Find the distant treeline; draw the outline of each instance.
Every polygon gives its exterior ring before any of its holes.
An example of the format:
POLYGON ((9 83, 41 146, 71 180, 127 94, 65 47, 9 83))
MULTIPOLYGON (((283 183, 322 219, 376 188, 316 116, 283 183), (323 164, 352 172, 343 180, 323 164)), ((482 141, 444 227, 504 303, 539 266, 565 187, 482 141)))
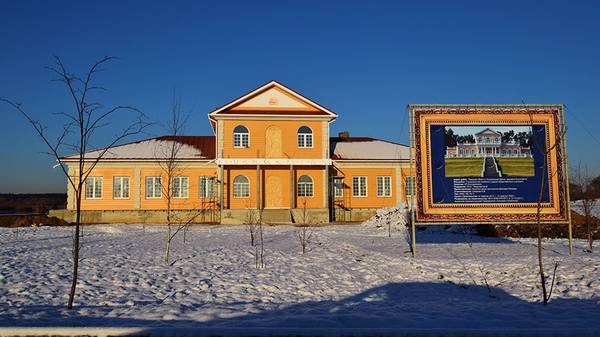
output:
POLYGON ((67 195, 64 193, 44 193, 40 194, 0 194, 0 212, 5 213, 44 213, 51 209, 61 209, 66 208, 67 195))

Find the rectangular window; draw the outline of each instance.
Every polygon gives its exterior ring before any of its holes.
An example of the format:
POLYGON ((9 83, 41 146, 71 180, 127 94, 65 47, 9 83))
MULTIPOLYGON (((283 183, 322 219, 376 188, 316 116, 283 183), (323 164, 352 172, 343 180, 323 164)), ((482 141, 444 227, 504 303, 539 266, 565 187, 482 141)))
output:
POLYGON ((312 197, 313 195, 313 186, 312 182, 300 182, 298 183, 298 187, 297 196, 300 197, 312 197))
POLYGON ((313 145, 313 135, 308 133, 299 133, 298 136, 298 147, 305 148, 311 148, 313 145))
POLYGON ((343 197, 344 185, 343 181, 343 177, 334 177, 333 180, 333 185, 334 197, 338 198, 343 197))
POLYGON ((235 133, 234 136, 234 147, 239 148, 245 148, 249 147, 249 135, 246 133, 235 133))
POLYGON ((413 176, 405 176, 405 195, 407 196, 411 196, 415 195, 415 177, 413 176))
POLYGON ((113 198, 116 199, 127 199, 129 198, 130 188, 130 178, 127 176, 116 176, 114 177, 113 178, 113 198))
POLYGON ((186 176, 175 176, 177 177, 173 177, 173 192, 172 194, 174 198, 188 198, 189 178, 186 176))
POLYGON ((367 195, 367 177, 365 176, 354 176, 353 179, 353 196, 360 197, 366 197, 367 195))
POLYGON ((214 194, 214 186, 215 178, 211 176, 203 176, 199 177, 199 195, 200 199, 213 198, 214 194))
POLYGON ((380 197, 391 197, 392 193, 391 188, 392 190, 391 183, 391 176, 378 176, 377 179, 377 196, 380 197))
POLYGON ((91 177, 89 175, 85 181, 85 198, 88 199, 100 199, 102 196, 102 177, 91 177))
POLYGON ((149 199, 156 199, 161 198, 162 194, 162 178, 159 176, 148 176, 150 177, 146 177, 146 198, 149 199))
POLYGON ((249 182, 244 182, 238 183, 234 182, 233 187, 233 193, 235 198, 246 198, 250 196, 249 182))

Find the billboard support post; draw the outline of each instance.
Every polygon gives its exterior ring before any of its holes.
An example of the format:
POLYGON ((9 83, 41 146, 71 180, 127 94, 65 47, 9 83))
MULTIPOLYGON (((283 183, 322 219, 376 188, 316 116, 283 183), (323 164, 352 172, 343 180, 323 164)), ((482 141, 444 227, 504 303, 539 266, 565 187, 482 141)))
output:
POLYGON ((565 114, 565 108, 563 105, 560 110, 561 116, 561 130, 562 138, 561 136, 562 147, 564 158, 563 165, 565 173, 565 191, 567 203, 568 234, 569 246, 569 255, 573 256, 573 244, 572 221, 571 211, 570 188, 570 180, 568 168, 568 156, 567 151, 566 136, 567 128, 565 114))

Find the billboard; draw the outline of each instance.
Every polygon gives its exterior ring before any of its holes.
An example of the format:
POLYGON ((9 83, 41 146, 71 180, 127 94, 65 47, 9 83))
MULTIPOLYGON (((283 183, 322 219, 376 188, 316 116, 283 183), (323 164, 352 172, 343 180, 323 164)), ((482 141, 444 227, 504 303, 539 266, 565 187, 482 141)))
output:
POLYGON ((541 201, 540 219, 545 222, 561 223, 567 221, 567 203, 562 141, 561 137, 563 105, 518 105, 490 106, 410 105, 413 118, 414 136, 414 155, 416 175, 416 221, 424 223, 441 223, 532 222, 536 220, 538 201, 541 201))

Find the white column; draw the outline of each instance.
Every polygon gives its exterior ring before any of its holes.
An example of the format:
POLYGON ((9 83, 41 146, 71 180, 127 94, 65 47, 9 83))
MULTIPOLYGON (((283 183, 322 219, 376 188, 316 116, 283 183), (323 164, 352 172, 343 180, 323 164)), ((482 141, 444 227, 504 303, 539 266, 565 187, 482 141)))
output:
MULTIPOLYGON (((68 210, 72 210, 75 208, 75 204, 74 199, 75 201, 75 196, 74 189, 68 179, 67 182, 67 208, 68 210)), ((75 173, 69 166, 68 171, 68 173, 74 183, 75 181, 75 173)))

